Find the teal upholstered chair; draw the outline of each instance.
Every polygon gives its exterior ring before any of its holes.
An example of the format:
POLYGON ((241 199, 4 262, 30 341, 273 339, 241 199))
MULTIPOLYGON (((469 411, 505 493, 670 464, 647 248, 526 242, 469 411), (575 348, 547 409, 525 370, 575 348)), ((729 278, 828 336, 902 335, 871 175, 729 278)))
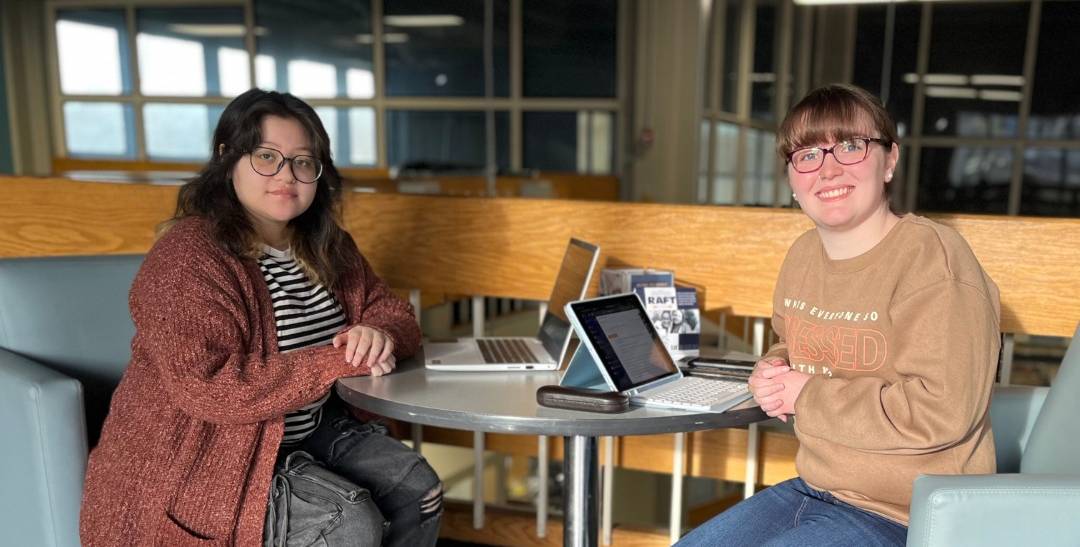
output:
POLYGON ((133 329, 127 305, 130 286, 143 257, 139 256, 0 259, 0 479, 0 544, 38 547, 79 546, 78 519, 88 448, 96 442, 113 391, 128 363, 133 329))
POLYGON ((924 547, 949 546, 1080 546, 1080 331, 1078 327, 1051 388, 1017 386, 996 388, 990 409, 999 473, 992 475, 947 476, 922 476, 915 480, 907 545, 924 547))

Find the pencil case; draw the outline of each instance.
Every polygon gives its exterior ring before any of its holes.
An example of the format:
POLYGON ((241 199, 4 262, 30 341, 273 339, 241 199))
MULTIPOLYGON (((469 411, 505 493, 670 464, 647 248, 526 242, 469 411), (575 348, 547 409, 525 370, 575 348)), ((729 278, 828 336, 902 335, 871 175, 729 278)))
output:
POLYGON ((541 406, 582 411, 609 413, 623 412, 630 408, 630 399, 628 395, 618 392, 604 392, 587 389, 553 385, 539 387, 536 393, 536 400, 541 406))

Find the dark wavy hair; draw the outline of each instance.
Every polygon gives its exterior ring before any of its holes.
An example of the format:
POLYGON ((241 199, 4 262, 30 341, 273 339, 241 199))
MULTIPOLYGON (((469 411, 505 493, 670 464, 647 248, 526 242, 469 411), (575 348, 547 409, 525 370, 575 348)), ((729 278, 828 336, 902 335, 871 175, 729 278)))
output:
POLYGON ((290 246, 293 254, 312 280, 331 288, 336 287, 340 272, 346 267, 345 243, 350 237, 341 225, 341 208, 343 179, 331 160, 329 138, 316 112, 305 102, 290 94, 251 89, 232 100, 221 115, 213 136, 211 158, 196 176, 181 187, 174 216, 161 227, 162 234, 179 220, 189 217, 199 217, 208 221, 218 242, 239 257, 257 257, 260 253, 260 241, 235 192, 231 174, 235 166, 262 142, 261 123, 267 115, 297 120, 304 129, 311 144, 312 152, 324 165, 312 204, 300 215, 290 221, 290 246))

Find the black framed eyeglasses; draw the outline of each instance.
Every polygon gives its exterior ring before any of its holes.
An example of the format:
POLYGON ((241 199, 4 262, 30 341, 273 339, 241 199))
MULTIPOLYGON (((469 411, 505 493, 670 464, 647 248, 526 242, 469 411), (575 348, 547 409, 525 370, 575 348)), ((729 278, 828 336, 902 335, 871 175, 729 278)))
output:
POLYGON ((792 152, 788 157, 788 161, 798 173, 811 173, 820 169, 827 154, 832 154, 836 161, 843 165, 854 165, 865 160, 869 152, 869 143, 873 142, 885 146, 892 145, 887 139, 866 137, 855 137, 838 143, 828 148, 817 147, 803 148, 792 152))
POLYGON ((297 155, 290 158, 279 151, 272 148, 259 146, 253 149, 249 155, 251 166, 256 173, 265 176, 273 176, 279 173, 287 161, 290 163, 293 176, 297 181, 308 184, 315 183, 322 174, 323 166, 321 161, 312 155, 297 155))

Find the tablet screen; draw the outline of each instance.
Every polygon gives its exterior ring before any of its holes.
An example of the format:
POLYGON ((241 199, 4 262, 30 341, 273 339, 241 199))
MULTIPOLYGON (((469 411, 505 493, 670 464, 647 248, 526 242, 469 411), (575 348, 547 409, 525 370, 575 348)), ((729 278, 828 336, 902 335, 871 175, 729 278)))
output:
POLYGON ((625 391, 678 372, 677 367, 670 357, 637 296, 632 293, 609 298, 604 298, 572 303, 571 307, 607 372, 619 391, 625 391))

